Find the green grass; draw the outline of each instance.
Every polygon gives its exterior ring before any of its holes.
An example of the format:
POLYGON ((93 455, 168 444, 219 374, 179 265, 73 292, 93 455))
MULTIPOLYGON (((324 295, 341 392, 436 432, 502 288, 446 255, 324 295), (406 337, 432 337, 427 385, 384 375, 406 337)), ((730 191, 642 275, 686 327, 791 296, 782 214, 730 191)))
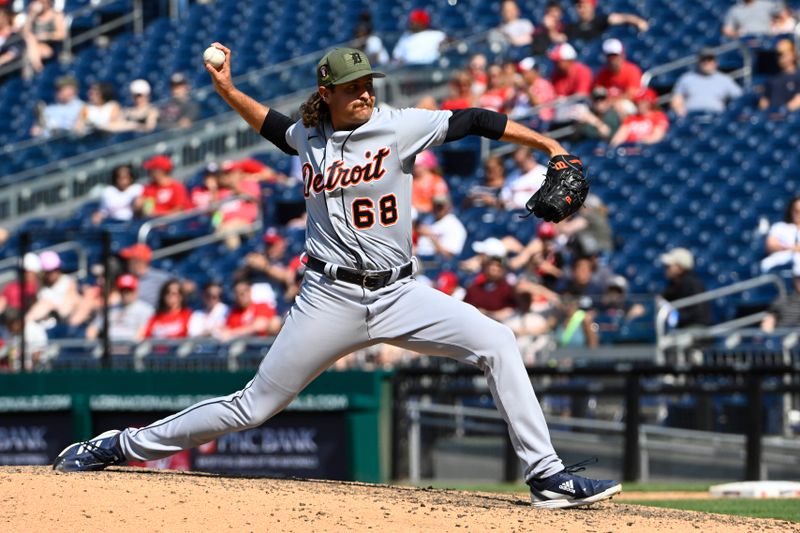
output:
POLYGON ((800 522, 800 502, 796 499, 728 499, 690 500, 627 500, 620 503, 697 511, 750 517, 780 519, 795 522, 800 522))
MULTIPOLYGON (((668 500, 617 500, 621 503, 733 515, 757 518, 767 518, 785 520, 800 523, 800 501, 796 499, 696 499, 668 500)), ((527 485, 514 483, 469 483, 432 481, 417 486, 444 489, 498 493, 522 493, 528 490, 527 485)), ((711 483, 623 483, 623 493, 640 492, 706 492, 711 483)))

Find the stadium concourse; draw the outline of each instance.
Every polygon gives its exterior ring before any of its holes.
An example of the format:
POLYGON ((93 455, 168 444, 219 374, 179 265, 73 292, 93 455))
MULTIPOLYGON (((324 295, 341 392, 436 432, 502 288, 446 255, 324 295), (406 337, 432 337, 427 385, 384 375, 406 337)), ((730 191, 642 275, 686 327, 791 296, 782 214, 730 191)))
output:
MULTIPOLYGON (((152 149, 148 155, 107 173, 107 186, 98 186, 69 215, 5 218, 0 255, 9 278, 24 247, 26 282, 10 282, 3 293, 5 347, 0 364, 5 370, 99 366, 104 301, 130 326, 111 330, 116 362, 122 367, 181 360, 217 368, 257 364, 299 288, 304 229, 302 183, 294 160, 261 146, 220 159, 209 150, 202 165, 183 169, 180 156, 155 141, 192 138, 196 122, 220 116, 228 107, 210 90, 201 52, 213 40, 234 50, 234 74, 243 75, 286 61, 285 69, 242 79, 241 88, 265 103, 296 91, 314 91, 314 70, 291 61, 357 37, 375 62, 401 81, 436 68, 439 83, 403 89, 421 106, 453 108, 479 106, 498 110, 553 134, 584 161, 593 192, 577 217, 556 226, 519 218, 519 201, 542 166, 523 151, 509 156, 498 143, 484 159, 479 141, 465 140, 420 156, 415 167, 416 242, 426 277, 439 288, 473 304, 515 329, 528 362, 540 362, 555 348, 656 342, 656 317, 664 302, 757 277, 768 250, 789 252, 770 269, 792 272, 792 243, 769 250, 766 236, 786 235, 800 227, 789 200, 800 192, 800 183, 791 173, 798 165, 798 116, 784 87, 796 58, 793 29, 776 23, 751 34, 727 8, 734 2, 519 1, 517 17, 503 2, 469 1, 380 2, 327 0, 296 5, 275 0, 222 2, 180 2, 176 12, 148 5, 136 14, 143 31, 123 26, 52 57, 39 70, 20 52, 20 68, 0 77, 0 182, 5 188, 34 182, 69 158, 135 143, 152 149), (710 57, 742 90, 722 101, 722 108, 673 110, 670 95, 680 76, 695 69, 698 58, 710 57), (13 356, 23 321, 30 359, 24 364, 13 356), (409 55, 400 44, 413 40, 429 54, 409 55), (613 64, 622 58, 636 76, 621 76, 613 64), (723 27, 742 30, 736 38, 723 36, 723 27), (141 302, 135 313, 122 314, 130 302, 141 302), (587 65, 583 75, 570 72, 578 62, 587 65), (602 83, 595 75, 610 68, 602 83), (617 127, 631 133, 617 139, 617 127)), ((679 311, 667 327, 707 326, 768 308, 778 293, 764 285, 679 311)), ((102 22, 138 9, 139 2, 114 2, 94 8, 88 2, 55 2, 70 18, 75 37, 102 22)), ((371 368, 413 363, 405 353, 383 349, 349 357, 341 366, 371 368)), ((7 1, 0 6, 25 33, 23 2, 7 1)), ((710 358, 731 346, 711 339, 701 353, 710 358)), ((766 331, 753 344, 764 348, 783 342, 766 331)))

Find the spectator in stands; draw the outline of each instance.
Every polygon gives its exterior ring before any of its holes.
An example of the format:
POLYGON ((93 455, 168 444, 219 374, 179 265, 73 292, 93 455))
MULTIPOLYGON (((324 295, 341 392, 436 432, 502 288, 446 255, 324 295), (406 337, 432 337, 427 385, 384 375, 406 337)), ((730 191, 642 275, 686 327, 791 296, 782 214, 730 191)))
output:
POLYGON ((597 347, 599 343, 599 335, 591 313, 592 298, 571 295, 562 299, 561 305, 557 308, 555 334, 559 346, 583 346, 591 348, 597 347))
POLYGON ((484 261, 482 271, 467 289, 464 301, 474 306, 484 314, 499 321, 503 321, 511 316, 516 306, 514 289, 506 279, 506 270, 504 262, 504 257, 492 255, 487 257, 484 261))
MULTIPOLYGON (((660 297, 669 302, 702 293, 706 291, 705 285, 694 271, 694 258, 692 253, 684 248, 675 248, 661 256, 661 261, 666 269, 665 273, 667 280, 667 285, 660 297)), ((677 328, 683 328, 693 326, 706 326, 712 324, 710 304, 705 302, 696 305, 683 308, 678 310, 677 328)))
POLYGON ((767 79, 764 88, 764 92, 759 101, 759 109, 771 109, 784 108, 790 112, 800 109, 800 71, 798 71, 798 58, 794 43, 788 39, 781 39, 776 45, 777 59, 780 72, 767 79))
POLYGON ((371 13, 368 11, 363 11, 359 16, 359 21, 354 31, 353 38, 357 43, 353 46, 363 51, 368 57, 371 65, 384 65, 389 63, 390 59, 389 55, 381 39, 374 31, 371 13))
POLYGON ((33 70, 38 73, 42 70, 45 62, 57 57, 60 52, 63 41, 66 36, 66 26, 64 14, 54 9, 51 0, 32 0, 28 5, 28 10, 23 29, 23 34, 25 38, 28 59, 33 70))
POLYGON ((497 65, 491 65, 488 70, 489 82, 486 91, 478 97, 478 107, 491 110, 496 112, 505 113, 513 103, 514 93, 514 85, 504 73, 501 67, 497 65))
POLYGON ((38 109, 37 123, 31 129, 31 135, 44 137, 57 136, 74 132, 80 116, 85 105, 83 101, 78 98, 78 81, 70 76, 63 76, 56 81, 56 102, 49 105, 39 104, 38 109))
POLYGON ((636 97, 637 112, 627 117, 612 138, 609 145, 613 147, 626 143, 654 144, 660 142, 665 136, 669 127, 668 117, 658 108, 657 95, 652 89, 645 88, 636 97))
POLYGON ((772 12, 771 33, 773 35, 794 34, 797 26, 797 20, 794 16, 790 8, 785 4, 781 4, 772 12))
POLYGON ((587 197, 581 209, 573 216, 558 225, 560 233, 568 237, 568 244, 575 255, 584 256, 591 256, 599 254, 609 254, 614 250, 613 233, 608 216, 608 208, 597 195, 590 193, 587 197))
POLYGON ((776 268, 785 266, 800 260, 800 196, 795 196, 789 201, 785 210, 783 220, 771 225, 766 240, 766 250, 768 254, 761 262, 761 270, 766 272, 776 268))
POLYGON ((414 65, 427 65, 436 62, 440 56, 440 48, 446 40, 446 34, 439 30, 430 29, 431 23, 430 16, 425 9, 415 9, 410 12, 408 23, 408 29, 399 39, 393 51, 393 58, 396 63, 414 65))
POLYGON ((121 258, 127 261, 127 272, 136 277, 138 281, 138 286, 139 298, 150 305, 155 308, 158 304, 159 298, 159 294, 163 285, 172 278, 171 274, 165 271, 155 268, 151 266, 152 256, 152 250, 146 244, 138 243, 121 250, 119 254, 121 258))
POLYGON ((500 199, 505 208, 511 210, 524 208, 526 203, 539 188, 544 180, 547 168, 536 161, 533 156, 532 151, 529 147, 521 146, 515 150, 513 157, 516 169, 509 176, 500 192, 500 199))
POLYGON ((516 306, 513 313, 502 322, 510 328, 516 337, 521 354, 526 364, 530 365, 536 362, 537 354, 548 341, 546 334, 550 332, 555 324, 554 314, 549 310, 543 313, 533 310, 533 294, 527 290, 523 290, 518 286, 515 292, 516 306))
POLYGON ((732 39, 748 36, 770 35, 772 25, 772 16, 777 7, 776 3, 770 0, 742 0, 727 10, 724 20, 722 30, 723 35, 732 39))
POLYGON ((151 88, 149 83, 143 79, 137 79, 130 83, 129 89, 133 102, 133 107, 123 108, 122 117, 126 124, 125 130, 141 132, 150 132, 154 130, 158 124, 159 110, 150 100, 151 94, 151 88))
POLYGON ((450 196, 442 195, 433 198, 433 208, 434 222, 429 225, 420 224, 417 229, 419 236, 417 247, 417 254, 421 256, 433 256, 438 255, 446 259, 452 258, 461 254, 467 235, 467 231, 456 215, 452 213, 450 196))
POLYGON ((570 274, 562 279, 562 281, 557 291, 560 294, 575 297, 575 298, 584 296, 594 298, 601 296, 605 291, 605 287, 594 278, 595 264, 591 257, 575 255, 572 261, 570 274))
POLYGON ((684 116, 690 112, 719 113, 724 111, 729 101, 738 98, 742 95, 742 90, 736 82, 728 75, 718 71, 715 51, 709 48, 703 48, 698 55, 698 61, 697 70, 684 73, 677 81, 673 89, 671 103, 672 110, 679 116, 684 116))
POLYGON ((26 372, 38 368, 45 350, 48 345, 48 337, 46 329, 40 323, 29 320, 23 320, 23 315, 21 311, 12 308, 7 310, 3 316, 3 323, 4 327, 0 333, 0 345, 8 349, 0 350, 0 369, 18 370, 24 366, 26 372), (24 365, 19 361, 22 331, 24 326, 25 348, 26 360, 24 365))
POLYGON ((470 74, 472 82, 472 94, 476 97, 483 93, 486 89, 488 84, 488 79, 487 68, 488 62, 485 55, 479 53, 472 56, 468 65, 468 73, 470 74))
POLYGON ((202 296, 203 304, 202 309, 196 310, 192 313, 188 327, 188 332, 190 337, 206 337, 213 336, 225 326, 229 311, 229 307, 222 301, 223 293, 223 288, 219 283, 211 281, 204 287, 202 296))
POLYGON ((134 211, 143 217, 157 217, 179 212, 189 207, 188 196, 184 185, 171 177, 173 166, 170 158, 165 155, 157 155, 144 162, 141 167, 149 173, 151 182, 143 187, 142 194, 134 200, 134 211))
POLYGON ((608 140, 612 138, 620 126, 622 121, 620 115, 609 97, 608 90, 603 87, 595 87, 591 94, 591 105, 577 115, 574 125, 575 131, 574 136, 575 140, 593 139, 608 140))
POLYGON ((592 309, 595 321, 599 323, 601 328, 605 327, 609 330, 616 331, 622 326, 644 315, 646 311, 641 304, 631 302, 628 298, 628 281, 622 275, 616 275, 611 277, 604 293, 599 299, 594 300, 592 309))
MULTIPOLYGON (((538 63, 533 57, 526 57, 516 65, 521 75, 521 82, 517 85, 513 109, 510 114, 511 118, 522 118, 529 114, 531 108, 553 102, 556 96, 552 83, 541 75, 538 63)), ((537 112, 529 121, 530 125, 539 130, 546 130, 554 117, 554 107, 545 107, 537 112)))
POLYGON ((76 308, 80 298, 77 288, 77 284, 73 276, 63 273, 61 269, 62 263, 61 259, 56 252, 48 250, 39 254, 42 273, 42 284, 39 289, 36 302, 31 307, 26 315, 26 320, 40 321, 51 316, 59 321, 66 321, 76 308))
POLYGON ((449 194, 449 190, 447 184, 441 175, 441 171, 435 154, 431 150, 426 150, 416 155, 412 175, 412 206, 421 214, 425 215, 433 212, 433 198, 437 196, 445 196, 449 194))
POLYGON ((502 23, 498 29, 505 39, 508 45, 515 47, 527 46, 532 43, 535 28, 532 22, 526 18, 520 17, 520 10, 516 2, 512 0, 503 0, 500 11, 502 23))
POLYGON ((606 58, 606 64, 598 71, 594 81, 594 87, 602 87, 608 90, 609 97, 616 99, 623 105, 617 108, 628 108, 628 115, 633 111, 631 101, 641 89, 642 72, 638 66, 625 58, 625 52, 621 40, 611 38, 604 41, 601 47, 606 58))
POLYGON ((472 90, 472 79, 469 73, 465 71, 457 71, 453 76, 449 84, 450 94, 448 98, 444 101, 440 107, 444 110, 453 110, 470 108, 475 106, 476 102, 476 96, 472 90))
POLYGON ((264 246, 263 253, 251 252, 246 255, 242 266, 234 275, 234 279, 245 279, 249 281, 252 287, 251 297, 257 303, 266 303, 276 308, 278 299, 272 284, 278 284, 286 292, 293 284, 295 280, 296 268, 290 268, 290 259, 287 255, 288 246, 285 238, 274 228, 267 228, 262 238, 264 246))
MULTIPOLYGON (((68 321, 70 326, 80 326, 86 324, 93 317, 102 311, 106 301, 106 289, 105 284, 106 274, 104 264, 93 264, 90 269, 94 279, 86 278, 79 281, 80 300, 75 310, 70 316, 68 321)), ((117 305, 121 298, 119 292, 112 283, 107 299, 109 306, 117 305)), ((109 263, 111 269, 109 273, 111 279, 115 279, 117 274, 120 270, 118 262, 112 258, 109 263)))
POLYGON ((109 83, 102 82, 91 84, 88 94, 88 101, 84 106, 78 118, 75 129, 78 134, 82 135, 94 132, 118 132, 128 130, 128 125, 123 117, 120 105, 116 100, 113 86, 109 83))
POLYGON ((575 4, 578 20, 566 25, 564 29, 567 38, 572 41, 577 40, 588 42, 598 38, 604 34, 610 26, 625 24, 633 25, 641 32, 646 32, 649 28, 648 22, 637 15, 628 13, 611 13, 607 15, 598 15, 596 12, 597 0, 576 0, 575 4))
POLYGON ((250 229, 259 216, 259 204, 261 196, 261 191, 256 170, 249 162, 253 162, 263 167, 260 163, 250 160, 243 161, 230 161, 223 163, 219 183, 220 189, 230 189, 233 196, 240 196, 244 198, 226 201, 220 205, 214 220, 217 232, 226 234, 225 239, 226 246, 232 250, 238 249, 240 242, 239 233, 228 233, 228 232, 250 229))
POLYGON ((112 172, 111 184, 104 188, 101 194, 99 210, 92 217, 94 223, 99 224, 104 220, 126 222, 133 219, 135 201, 142 195, 144 189, 141 184, 135 183, 132 167, 129 163, 115 166, 112 172))
POLYGON ((182 73, 174 73, 170 78, 170 90, 171 94, 170 98, 164 105, 159 108, 158 127, 165 129, 187 128, 200 117, 200 109, 197 103, 192 99, 190 87, 188 80, 182 73))
POLYGON ((483 268, 488 257, 499 257, 506 258, 509 251, 504 241, 495 237, 490 237, 482 241, 477 241, 472 244, 471 248, 477 255, 464 260, 460 261, 458 265, 460 271, 471 274, 480 272, 483 268))
POLYGON ((41 270, 41 263, 38 255, 29 251, 23 258, 24 284, 20 286, 19 279, 14 279, 4 286, 0 295, 0 315, 10 309, 14 309, 20 311, 27 311, 35 302, 39 287, 39 277, 41 270), (25 296, 25 310, 22 305, 23 291, 25 296))
POLYGON ((566 42, 567 38, 563 31, 565 27, 563 21, 563 9, 558 1, 549 1, 545 7, 540 26, 535 29, 531 49, 532 55, 536 56, 544 54, 548 49, 557 44, 566 42))
POLYGON ((144 334, 145 338, 152 339, 176 339, 188 337, 188 325, 193 311, 185 303, 185 296, 182 290, 180 281, 176 279, 171 279, 162 286, 158 296, 158 304, 153 315, 148 322, 144 334))
MULTIPOLYGON (((567 42, 554 46, 548 56, 554 64, 550 79, 558 101, 569 97, 582 96, 588 97, 591 91, 592 81, 592 70, 586 65, 577 61, 577 54, 574 48, 567 42)), ((572 122, 585 108, 584 104, 562 102, 556 107, 553 122, 561 124, 572 122)))
POLYGON ((762 321, 761 328, 764 332, 771 333, 777 328, 790 328, 797 330, 800 326, 800 260, 794 263, 793 274, 793 285, 794 291, 786 296, 775 301, 769 309, 767 314, 762 321))
MULTIPOLYGON (((513 257, 509 261, 509 267, 513 270, 518 270, 524 267, 527 268, 521 276, 520 284, 524 279, 533 284, 540 285, 551 291, 555 290, 564 276, 565 256, 557 240, 558 233, 557 226, 550 222, 542 221, 537 228, 537 235, 513 257)), ((534 296, 540 295, 536 292, 534 296)))
MULTIPOLYGON (((109 326, 108 330, 109 338, 112 342, 140 342, 145 338, 154 310, 152 306, 139 298, 137 278, 130 274, 123 274, 117 278, 115 285, 120 294, 120 300, 117 304, 109 306, 109 326)), ((86 338, 92 340, 102 337, 104 322, 103 313, 99 313, 86 330, 86 338)))
POLYGON ((219 178, 221 174, 220 166, 214 162, 210 162, 204 168, 202 174, 202 184, 197 186, 193 187, 190 193, 190 201, 193 207, 197 208, 208 209, 213 204, 229 196, 233 193, 232 189, 220 187, 219 178))
POLYGON ((503 202, 500 196, 502 190, 505 185, 505 168, 500 157, 496 156, 492 156, 487 158, 484 164, 483 182, 470 188, 464 200, 464 207, 494 207, 503 208, 503 202))
POLYGON ((466 294, 466 292, 464 288, 460 286, 460 282, 456 273, 451 271, 442 271, 437 277, 435 281, 434 287, 438 290, 450 296, 459 300, 463 300, 466 294))
POLYGON ((244 280, 239 280, 234 286, 235 303, 227 318, 225 327, 220 329, 217 336, 220 340, 228 341, 236 338, 258 336, 269 336, 277 334, 281 327, 281 319, 277 316, 274 308, 264 303, 256 303, 252 300, 250 283, 244 280))
MULTIPOLYGON (((23 36, 18 33, 13 25, 13 14, 8 6, 4 6, 0 5, 0 67, 18 62, 25 56, 25 42, 23 36)), ((0 76, 0 81, 4 80, 6 76, 0 76)))

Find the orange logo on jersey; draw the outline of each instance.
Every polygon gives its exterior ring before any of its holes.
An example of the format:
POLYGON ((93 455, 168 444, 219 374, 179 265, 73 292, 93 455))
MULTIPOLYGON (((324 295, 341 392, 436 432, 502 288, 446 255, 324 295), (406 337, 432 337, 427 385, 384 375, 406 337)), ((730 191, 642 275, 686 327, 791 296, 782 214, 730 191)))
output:
POLYGON ((364 156, 367 161, 365 164, 346 167, 343 160, 335 161, 325 169, 325 176, 321 173, 314 174, 312 165, 306 161, 302 168, 302 174, 304 185, 304 195, 307 199, 312 193, 319 194, 325 190, 330 192, 339 187, 344 188, 354 186, 361 182, 367 182, 381 179, 387 171, 383 168, 384 161, 391 151, 388 147, 382 147, 374 154, 370 151, 365 152, 364 156))

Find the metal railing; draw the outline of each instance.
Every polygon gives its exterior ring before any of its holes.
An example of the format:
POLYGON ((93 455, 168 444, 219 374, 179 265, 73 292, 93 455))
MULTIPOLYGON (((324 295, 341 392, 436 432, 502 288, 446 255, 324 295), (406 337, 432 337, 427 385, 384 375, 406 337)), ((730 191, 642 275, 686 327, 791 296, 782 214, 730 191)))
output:
POLYGON ((667 324, 670 314, 675 311, 763 286, 775 284, 780 298, 786 297, 786 287, 781 278, 773 274, 768 274, 669 302, 661 306, 657 311, 655 324, 656 332, 656 363, 663 364, 666 360, 666 350, 675 347, 678 351, 678 363, 685 362, 686 358, 685 350, 691 346, 699 339, 715 337, 744 327, 759 323, 766 316, 767 312, 759 312, 727 321, 708 327, 700 327, 681 329, 667 333, 667 324))
MULTIPOLYGON (((266 151, 278 151, 271 144, 267 143, 233 111, 195 123, 190 131, 162 131, 6 176, 5 194, 0 200, 0 219, 6 227, 11 228, 30 217, 52 212, 54 205, 63 206, 65 210, 85 198, 93 186, 107 181, 111 169, 116 165, 126 163, 138 164, 154 153, 172 153, 176 174, 180 178, 185 167, 215 159, 259 145, 266 151)), ((409 105, 418 95, 405 92, 400 88, 405 81, 445 82, 449 66, 444 65, 421 71, 416 68, 390 66, 386 71, 392 74, 389 79, 377 80, 376 91, 392 105, 409 105)), ((300 67, 312 72, 322 52, 316 51, 285 61, 238 75, 233 78, 235 84, 264 83, 264 78, 271 75, 290 77, 300 67)), ((310 86, 272 100, 269 105, 291 115, 314 88, 310 86)), ((444 48, 461 50, 486 36, 484 32, 451 44, 444 48)), ((216 95, 212 84, 194 89, 193 97, 199 101, 216 95)), ((42 140, 28 140, 3 147, 5 153, 46 142, 42 140)), ((350 46, 354 41, 347 41, 336 46, 350 46)))
POLYGON ((132 10, 102 24, 73 37, 71 29, 75 19, 92 14, 104 6, 114 3, 118 0, 100 0, 66 14, 65 19, 67 31, 62 54, 62 61, 71 61, 73 48, 77 45, 91 40, 112 30, 131 24, 135 34, 142 34, 144 26, 142 6, 142 0, 133 0, 133 6, 132 10))
MULTIPOLYGON (((582 412, 581 403, 610 398, 620 404, 614 415, 625 421, 577 420, 581 416, 561 417, 547 416, 553 433, 560 425, 596 431, 600 429, 622 435, 622 443, 613 445, 617 449, 622 448, 622 476, 625 481, 636 481, 649 472, 642 469, 642 447, 646 453, 657 450, 651 444, 658 439, 663 443, 668 435, 678 448, 687 435, 705 442, 745 443, 738 450, 737 464, 743 464, 743 479, 762 479, 765 474, 765 458, 771 465, 781 453, 764 454, 766 445, 782 447, 782 452, 792 458, 792 465, 800 470, 797 452, 800 446, 796 438, 765 437, 764 395, 800 395, 800 365, 796 362, 791 365, 743 365, 721 366, 698 365, 644 366, 625 363, 566 368, 546 366, 526 367, 528 377, 538 382, 535 388, 538 398, 571 397, 573 413, 582 412), (742 408, 747 421, 740 430, 743 436, 733 438, 713 432, 666 428, 660 425, 644 424, 642 397, 693 397, 705 399, 703 404, 709 406, 712 397, 738 395, 746 398, 742 408)), ((400 464, 405 455, 410 477, 419 479, 422 470, 420 456, 422 413, 452 416, 456 422, 445 425, 458 436, 470 427, 479 431, 508 435, 503 426, 487 427, 468 420, 471 416, 500 420, 500 413, 461 406, 448 407, 434 404, 453 403, 485 396, 488 392, 485 378, 475 369, 460 365, 448 370, 433 368, 402 368, 393 376, 393 388, 396 405, 393 430, 400 443, 394 447, 395 478, 403 477, 400 464), (410 449, 404 451, 401 444, 407 444, 410 449)), ((505 479, 512 482, 519 473, 518 460, 507 439, 505 455, 505 479)))
MULTIPOLYGON (((423 426, 442 427, 452 429, 455 435, 464 436, 471 429, 484 433, 491 432, 504 435, 506 430, 502 417, 496 409, 468 407, 458 404, 454 405, 423 403, 413 399, 405 403, 405 411, 409 421, 407 432, 408 448, 408 481, 412 483, 422 482, 423 426), (489 425, 472 423, 469 419, 497 421, 498 424, 489 425), (438 422, 424 415, 452 418, 452 422, 438 422)), ((674 428, 649 424, 640 424, 638 444, 640 456, 638 481, 647 482, 650 478, 651 460, 666 453, 701 459, 712 463, 719 458, 723 450, 740 461, 745 460, 746 437, 743 435, 674 428)), ((581 435, 591 432, 611 436, 623 437, 627 423, 617 421, 557 416, 547 416, 553 440, 575 438, 575 430, 581 431, 581 435)), ((770 436, 762 438, 764 446, 764 459, 759 466, 760 478, 767 479, 771 469, 778 471, 784 466, 797 466, 794 457, 800 456, 800 441, 790 438, 770 436)), ((510 458, 513 463, 517 461, 515 456, 510 458)))

